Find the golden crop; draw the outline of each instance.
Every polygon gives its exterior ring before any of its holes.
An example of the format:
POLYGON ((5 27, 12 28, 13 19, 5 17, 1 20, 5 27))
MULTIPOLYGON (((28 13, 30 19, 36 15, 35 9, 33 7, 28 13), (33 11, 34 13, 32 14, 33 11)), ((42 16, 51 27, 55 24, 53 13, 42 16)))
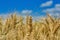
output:
POLYGON ((0 40, 60 40, 60 19, 59 18, 55 18, 51 16, 48 14, 47 15, 47 16, 44 20, 42 19, 43 22, 40 21, 40 20, 33 22, 32 18, 33 19, 31 16, 26 16, 26 19, 25 19, 21 16, 19 17, 15 15, 17 14, 14 14, 12 15, 8 18, 7 18, 5 22, 1 17, 0 20, 0 40), (26 20, 26 21, 25 22, 25 20, 26 20))

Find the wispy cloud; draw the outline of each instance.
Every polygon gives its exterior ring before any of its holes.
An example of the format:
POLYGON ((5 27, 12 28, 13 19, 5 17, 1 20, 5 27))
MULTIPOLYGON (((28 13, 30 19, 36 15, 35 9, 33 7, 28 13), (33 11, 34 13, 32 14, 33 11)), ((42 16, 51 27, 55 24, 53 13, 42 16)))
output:
POLYGON ((22 10, 22 12, 20 13, 27 14, 33 13, 32 12, 32 10, 22 10))
POLYGON ((56 4, 54 8, 49 8, 42 11, 46 13, 47 11, 50 15, 59 16, 60 14, 60 4, 56 4))
POLYGON ((40 6, 42 7, 51 6, 53 2, 54 1, 48 1, 46 2, 41 4, 40 6))
POLYGON ((60 4, 56 4, 55 6, 56 8, 60 8, 60 4))

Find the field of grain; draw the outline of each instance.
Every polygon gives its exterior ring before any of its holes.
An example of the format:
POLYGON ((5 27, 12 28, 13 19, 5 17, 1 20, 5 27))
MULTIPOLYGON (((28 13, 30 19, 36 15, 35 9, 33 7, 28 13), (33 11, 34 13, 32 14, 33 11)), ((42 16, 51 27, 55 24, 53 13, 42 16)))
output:
POLYGON ((32 16, 26 16, 26 18, 24 18, 21 16, 18 17, 16 14, 14 14, 9 17, 4 20, 6 21, 2 20, 4 19, 0 17, 0 40, 60 40, 60 18, 55 18, 51 16, 48 14, 47 13, 47 17, 43 19, 43 18, 37 21, 32 22, 34 21, 33 20, 32 16))

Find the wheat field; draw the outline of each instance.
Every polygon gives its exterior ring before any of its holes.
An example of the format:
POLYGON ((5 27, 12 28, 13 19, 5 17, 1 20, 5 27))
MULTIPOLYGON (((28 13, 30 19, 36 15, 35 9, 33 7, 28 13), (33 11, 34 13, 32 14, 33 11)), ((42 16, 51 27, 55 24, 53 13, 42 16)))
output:
POLYGON ((48 14, 47 13, 47 17, 43 19, 43 18, 37 21, 32 22, 34 21, 33 20, 32 16, 26 16, 25 20, 22 16, 19 16, 19 17, 15 14, 11 15, 9 15, 11 16, 7 18, 6 17, 5 22, 1 16, 0 19, 0 40, 60 40, 60 19, 59 18, 55 18, 51 16, 48 14))

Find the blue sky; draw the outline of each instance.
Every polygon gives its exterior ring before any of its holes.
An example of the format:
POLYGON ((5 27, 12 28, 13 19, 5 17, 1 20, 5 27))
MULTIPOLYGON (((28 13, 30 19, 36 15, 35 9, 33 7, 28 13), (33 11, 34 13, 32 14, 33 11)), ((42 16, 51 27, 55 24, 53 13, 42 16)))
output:
POLYGON ((59 12, 59 7, 60 7, 60 0, 0 0, 0 14, 4 14, 4 15, 9 14, 9 12, 14 12, 14 11, 21 12, 19 14, 22 13, 22 14, 29 13, 30 15, 33 15, 33 16, 40 16, 40 15, 45 15, 46 11, 48 11, 50 14, 54 14, 53 12, 51 12, 52 10, 56 11, 57 10, 58 12, 56 12, 57 15, 60 14, 58 13, 59 12), (55 10, 55 9, 57 9, 55 10), (57 14, 58 13, 58 14, 57 14))

